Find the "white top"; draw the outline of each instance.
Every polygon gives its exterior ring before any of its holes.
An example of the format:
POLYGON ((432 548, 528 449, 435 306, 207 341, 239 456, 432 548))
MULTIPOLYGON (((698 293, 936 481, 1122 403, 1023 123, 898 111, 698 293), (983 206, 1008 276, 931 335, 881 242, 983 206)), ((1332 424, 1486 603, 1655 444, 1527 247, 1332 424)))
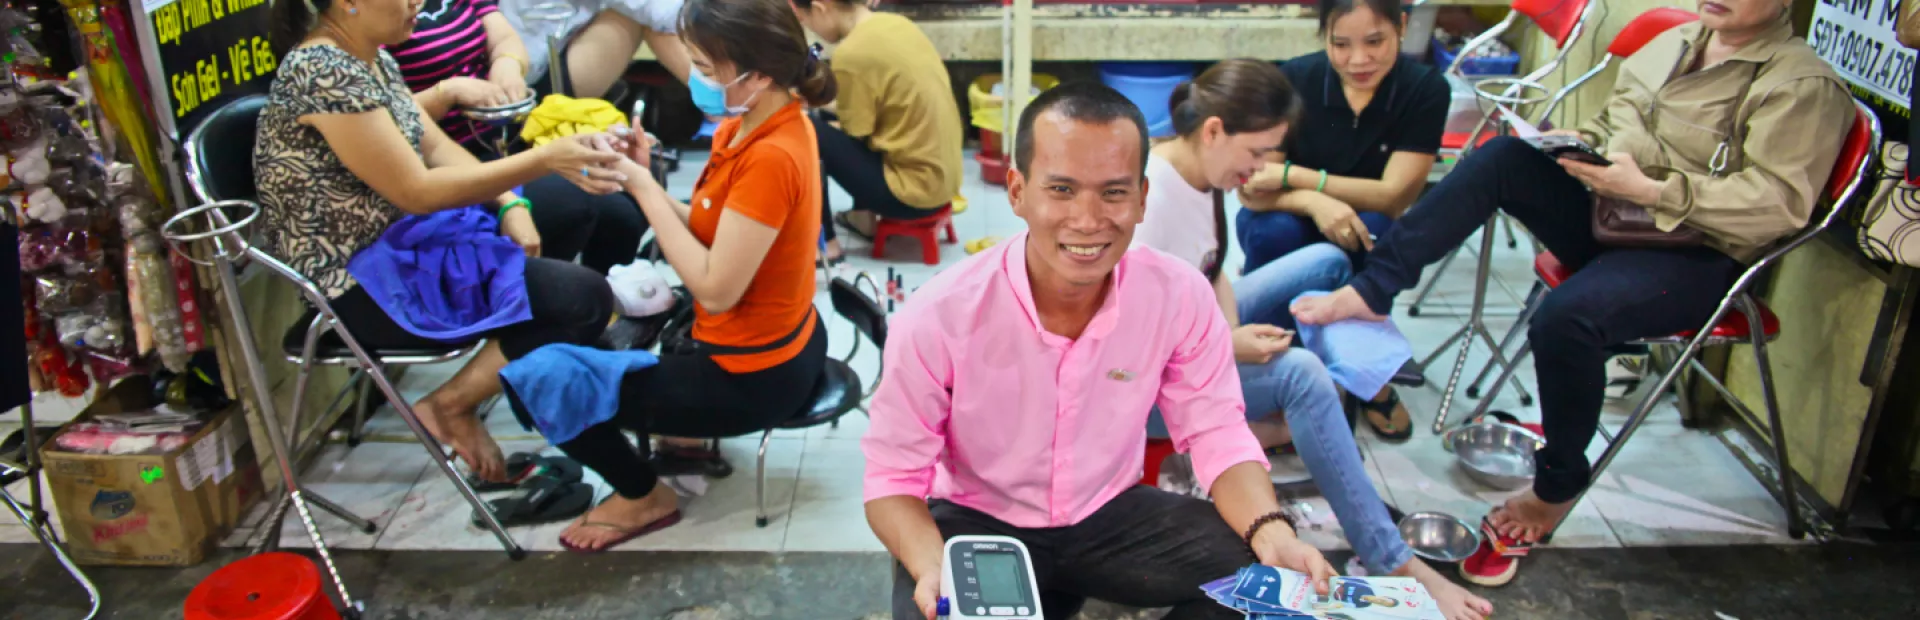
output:
POLYGON ((685 0, 497 0, 498 7, 520 36, 529 56, 529 69, 526 75, 529 83, 544 78, 548 60, 548 36, 558 34, 564 48, 566 41, 583 28, 602 10, 611 10, 631 19, 652 31, 670 34, 677 33, 678 18, 685 0), (547 4, 572 6, 570 14, 560 10, 551 11, 554 15, 565 14, 569 15, 563 23, 537 20, 530 23, 523 18, 525 13, 547 4))
POLYGON ((1145 171, 1149 185, 1144 218, 1135 230, 1132 247, 1147 246, 1170 254, 1204 272, 1211 262, 1218 261, 1223 253, 1217 244, 1211 192, 1196 189, 1184 179, 1169 161, 1157 155, 1150 154, 1145 171))

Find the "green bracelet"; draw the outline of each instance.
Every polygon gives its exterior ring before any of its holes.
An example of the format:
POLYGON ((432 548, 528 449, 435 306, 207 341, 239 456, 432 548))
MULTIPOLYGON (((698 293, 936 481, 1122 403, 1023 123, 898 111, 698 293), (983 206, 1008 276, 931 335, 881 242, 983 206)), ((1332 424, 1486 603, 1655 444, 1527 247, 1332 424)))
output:
POLYGON ((1325 188, 1328 176, 1326 171, 1323 169, 1319 171, 1320 174, 1317 187, 1315 191, 1323 193, 1325 188))
POLYGON ((507 202, 500 207, 497 213, 497 219, 504 220, 505 215, 510 209, 517 208, 531 209, 531 204, 529 200, 523 197, 518 197, 507 202))
POLYGON ((1290 189, 1290 172, 1292 164, 1290 160, 1283 163, 1283 171, 1281 185, 1280 189, 1285 190, 1290 189))

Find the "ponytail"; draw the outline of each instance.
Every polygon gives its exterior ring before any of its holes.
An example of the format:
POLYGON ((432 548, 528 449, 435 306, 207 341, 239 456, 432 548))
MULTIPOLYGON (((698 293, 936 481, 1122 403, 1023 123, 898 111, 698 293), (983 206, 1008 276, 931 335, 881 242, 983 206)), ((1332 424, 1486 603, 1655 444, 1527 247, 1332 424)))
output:
POLYGON ((809 58, 803 63, 802 74, 795 88, 800 97, 813 107, 821 107, 833 101, 837 95, 837 81, 828 64, 819 57, 823 47, 817 43, 809 46, 809 58))
POLYGON ((269 38, 276 57, 283 57, 290 51, 304 41, 317 25, 319 16, 329 9, 334 0, 273 0, 269 38))
POLYGON ((1196 114, 1191 99, 1193 87, 1193 81, 1189 80, 1180 84, 1174 88, 1169 99, 1169 107, 1171 119, 1175 134, 1185 136, 1198 129, 1199 124, 1205 120, 1196 114))
POLYGON ((1176 87, 1169 99, 1172 124, 1177 135, 1190 136, 1210 118, 1221 118, 1226 133, 1235 134, 1264 131, 1294 121, 1302 106, 1295 90, 1282 72, 1273 63, 1252 59, 1233 59, 1217 63, 1192 80, 1176 87))

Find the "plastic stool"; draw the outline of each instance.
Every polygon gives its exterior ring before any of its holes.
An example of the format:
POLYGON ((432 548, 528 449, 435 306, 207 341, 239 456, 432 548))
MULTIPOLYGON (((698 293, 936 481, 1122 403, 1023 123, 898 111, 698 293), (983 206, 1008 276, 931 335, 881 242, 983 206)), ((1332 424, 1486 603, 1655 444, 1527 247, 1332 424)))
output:
POLYGON ((322 590, 323 584, 319 569, 307 557, 287 552, 270 552, 235 561, 215 571, 193 589, 185 601, 185 620, 341 620, 340 616, 322 590))
POLYGON ((1176 453, 1175 445, 1169 440, 1149 438, 1145 445, 1145 462, 1141 485, 1157 487, 1162 463, 1166 458, 1176 453))
POLYGON ((939 261, 939 248, 936 238, 936 230, 944 229, 947 243, 957 243, 957 235, 951 223, 951 203, 940 207, 928 216, 910 220, 878 218, 873 241, 872 258, 884 258, 884 250, 887 238, 893 236, 907 236, 920 240, 924 262, 928 265, 937 265, 939 261))

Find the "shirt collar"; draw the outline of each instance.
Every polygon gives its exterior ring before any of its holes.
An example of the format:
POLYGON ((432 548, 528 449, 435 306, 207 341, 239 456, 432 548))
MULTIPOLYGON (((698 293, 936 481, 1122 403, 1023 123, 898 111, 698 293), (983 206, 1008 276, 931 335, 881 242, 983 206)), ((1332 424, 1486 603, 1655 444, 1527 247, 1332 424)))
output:
MULTIPOLYGON (((1023 232, 1016 237, 1004 242, 1005 252, 1002 256, 1001 265, 1014 294, 1031 326, 1047 344, 1054 346, 1066 346, 1073 341, 1047 331, 1040 320, 1033 297, 1026 256, 1029 233, 1023 232)), ((1081 335, 1082 339, 1097 339, 1105 336, 1118 321, 1119 308, 1116 301, 1126 280, 1125 275, 1131 252, 1129 248, 1122 248, 1123 255, 1111 275, 1112 282, 1104 300, 1081 335)))
POLYGON ((743 140, 737 145, 729 146, 743 122, 740 117, 728 119, 715 132, 710 160, 721 161, 729 159, 750 147, 753 143, 791 123, 796 122, 803 118, 800 101, 797 99, 775 112, 757 127, 743 140))

